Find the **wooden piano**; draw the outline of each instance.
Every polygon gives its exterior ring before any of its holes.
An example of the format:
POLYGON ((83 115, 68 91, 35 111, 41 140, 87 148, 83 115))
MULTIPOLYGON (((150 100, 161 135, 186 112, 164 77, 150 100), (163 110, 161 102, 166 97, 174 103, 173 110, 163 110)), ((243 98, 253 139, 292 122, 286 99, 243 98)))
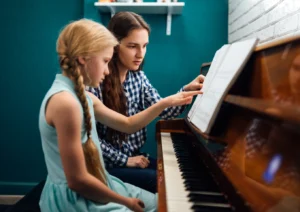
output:
POLYGON ((159 121, 156 126, 156 136, 158 144, 158 181, 159 211, 209 211, 213 212, 224 211, 259 211, 277 212, 282 211, 292 212, 300 211, 300 37, 293 37, 257 47, 238 79, 232 87, 223 102, 212 130, 209 135, 204 134, 185 119, 165 120, 159 121))

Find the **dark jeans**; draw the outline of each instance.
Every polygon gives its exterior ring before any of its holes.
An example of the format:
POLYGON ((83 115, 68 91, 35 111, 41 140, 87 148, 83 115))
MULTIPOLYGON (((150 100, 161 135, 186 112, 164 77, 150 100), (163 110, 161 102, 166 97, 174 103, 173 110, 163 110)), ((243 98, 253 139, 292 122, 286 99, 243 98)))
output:
POLYGON ((140 168, 130 168, 126 167, 122 168, 123 167, 117 168, 107 168, 107 171, 112 175, 118 178, 127 183, 129 183, 136 186, 156 194, 157 190, 157 176, 156 172, 157 168, 157 160, 153 158, 149 157, 148 160, 149 158, 150 163, 148 167, 144 169, 140 168))

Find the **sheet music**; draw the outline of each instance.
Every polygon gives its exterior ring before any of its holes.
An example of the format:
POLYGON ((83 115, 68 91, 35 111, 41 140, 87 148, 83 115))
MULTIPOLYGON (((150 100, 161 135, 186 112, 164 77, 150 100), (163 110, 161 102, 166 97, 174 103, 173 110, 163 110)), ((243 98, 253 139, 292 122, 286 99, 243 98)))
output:
MULTIPOLYGON (((201 90, 204 92, 209 89, 210 83, 214 77, 216 72, 221 64, 223 59, 227 52, 230 46, 231 45, 223 45, 215 54, 213 60, 206 76, 203 86, 201 90)), ((194 115, 194 113, 197 109, 197 108, 201 101, 202 97, 203 94, 199 94, 194 102, 194 103, 188 114, 188 120, 190 120, 191 121, 194 115)))
POLYGON ((222 60, 217 60, 217 64, 212 70, 211 76, 207 77, 208 78, 208 82, 204 89, 202 96, 196 96, 200 99, 194 102, 198 103, 196 104, 194 110, 192 113, 190 118, 191 122, 203 132, 208 134, 215 119, 221 105, 222 100, 225 96, 243 68, 248 60, 257 43, 258 39, 249 39, 251 40, 242 41, 231 44, 229 47, 224 47, 228 49, 223 56, 222 60))

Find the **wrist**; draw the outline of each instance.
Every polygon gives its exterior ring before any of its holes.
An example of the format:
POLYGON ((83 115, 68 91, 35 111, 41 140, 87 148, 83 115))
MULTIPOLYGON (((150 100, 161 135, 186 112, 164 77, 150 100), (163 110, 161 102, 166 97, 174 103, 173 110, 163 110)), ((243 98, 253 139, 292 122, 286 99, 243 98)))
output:
POLYGON ((131 167, 131 162, 130 157, 127 157, 127 159, 125 165, 127 167, 131 167))
POLYGON ((164 109, 171 106, 173 104, 169 103, 168 98, 169 97, 164 97, 166 98, 161 99, 160 103, 160 107, 163 109, 164 109))
POLYGON ((123 196, 120 195, 121 199, 120 197, 120 201, 119 204, 121 204, 127 207, 128 208, 132 207, 131 206, 130 198, 123 196))

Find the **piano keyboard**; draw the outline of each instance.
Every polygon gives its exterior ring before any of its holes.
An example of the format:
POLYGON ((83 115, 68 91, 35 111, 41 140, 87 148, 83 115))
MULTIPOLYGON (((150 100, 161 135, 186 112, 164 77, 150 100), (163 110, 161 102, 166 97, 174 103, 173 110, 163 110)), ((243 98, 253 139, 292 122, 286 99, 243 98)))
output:
POLYGON ((186 135, 184 134, 171 135, 170 133, 161 133, 161 139, 163 155, 164 171, 166 191, 167 208, 169 212, 197 211, 202 212, 225 212, 232 211, 231 207, 228 203, 224 196, 220 191, 202 162, 194 158, 192 146, 187 142, 185 142, 186 135))

